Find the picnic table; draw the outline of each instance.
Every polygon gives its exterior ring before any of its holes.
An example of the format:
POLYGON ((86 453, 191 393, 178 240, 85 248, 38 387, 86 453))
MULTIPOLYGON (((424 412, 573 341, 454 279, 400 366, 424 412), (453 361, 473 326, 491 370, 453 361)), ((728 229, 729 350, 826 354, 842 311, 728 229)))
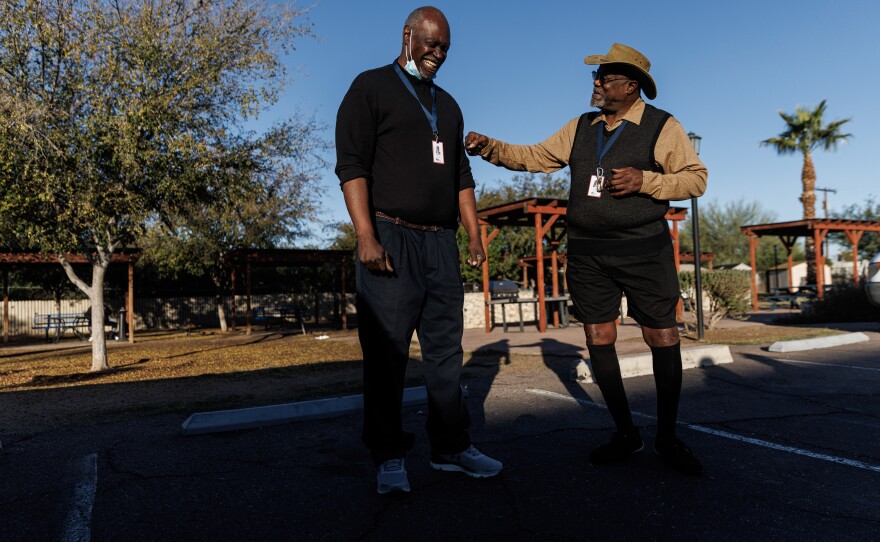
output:
POLYGON ((798 308, 800 306, 798 298, 805 298, 809 301, 817 297, 817 289, 815 285, 804 285, 797 287, 783 287, 771 288, 772 295, 768 299, 771 303, 771 310, 776 310, 777 303, 781 302, 788 303, 791 309, 798 308))
POLYGON ((47 343, 51 340, 58 342, 67 330, 71 331, 75 336, 81 340, 85 340, 91 328, 91 324, 90 319, 81 313, 56 313, 54 314, 35 314, 34 317, 33 329, 38 329, 45 330, 46 338, 47 343), (50 332, 53 332, 53 337, 50 338, 50 332))
POLYGON ((266 330, 276 326, 281 330, 298 324, 302 333, 305 334, 304 321, 305 307, 294 305, 278 305, 271 307, 257 306, 252 308, 252 313, 253 319, 256 324, 262 324, 266 330))

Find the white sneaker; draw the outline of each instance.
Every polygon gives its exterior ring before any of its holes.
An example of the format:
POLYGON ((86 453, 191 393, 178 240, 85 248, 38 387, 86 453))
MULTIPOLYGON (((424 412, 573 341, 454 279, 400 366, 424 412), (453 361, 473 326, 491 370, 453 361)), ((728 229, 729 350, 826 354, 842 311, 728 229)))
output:
POLYGON ((410 492, 410 487, 405 466, 405 460, 402 458, 384 461, 379 467, 377 474, 377 492, 380 494, 386 494, 392 492, 402 492, 406 493, 410 492))
POLYGON ((472 445, 465 450, 456 454, 432 454, 430 463, 432 468, 443 471, 454 472, 461 472, 475 478, 482 478, 494 476, 501 472, 503 467, 502 463, 482 453, 472 445))

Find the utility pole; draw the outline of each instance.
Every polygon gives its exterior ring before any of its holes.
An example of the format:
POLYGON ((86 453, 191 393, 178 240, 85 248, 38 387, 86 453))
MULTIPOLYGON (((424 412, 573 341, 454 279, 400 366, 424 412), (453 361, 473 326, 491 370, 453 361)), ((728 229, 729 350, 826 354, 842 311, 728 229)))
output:
POLYGON ((824 218, 827 219, 828 217, 828 198, 827 194, 830 192, 836 194, 837 190, 829 188, 816 188, 815 190, 823 192, 823 200, 824 218))
MULTIPOLYGON (((828 193, 830 192, 836 194, 837 190, 829 188, 816 188, 817 191, 823 192, 823 202, 824 218, 828 220, 828 193)), ((823 260, 828 257, 828 238, 826 234, 824 245, 823 254, 823 260)), ((821 272, 824 273, 824 270, 817 270, 817 273, 821 272)))

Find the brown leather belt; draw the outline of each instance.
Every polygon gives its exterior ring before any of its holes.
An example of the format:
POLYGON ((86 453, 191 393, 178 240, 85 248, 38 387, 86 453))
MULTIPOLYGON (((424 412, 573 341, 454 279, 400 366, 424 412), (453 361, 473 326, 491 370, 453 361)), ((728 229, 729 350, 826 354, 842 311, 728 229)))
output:
POLYGON ((399 218, 388 215, 380 211, 376 211, 375 216, 391 221, 396 225, 402 226, 404 227, 421 231, 436 232, 443 230, 442 226, 431 226, 415 224, 405 221, 399 218))

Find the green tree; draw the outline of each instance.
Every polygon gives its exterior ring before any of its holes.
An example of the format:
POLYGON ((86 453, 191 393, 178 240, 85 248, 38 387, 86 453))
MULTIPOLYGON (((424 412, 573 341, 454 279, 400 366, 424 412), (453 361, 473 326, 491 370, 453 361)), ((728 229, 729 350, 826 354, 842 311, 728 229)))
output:
MULTIPOLYGON (((113 251, 138 239, 149 222, 189 214, 195 202, 221 201, 238 192, 245 171, 251 171, 259 145, 248 144, 254 138, 241 126, 278 98, 286 82, 279 52, 292 49, 294 39, 310 33, 310 26, 293 23, 303 12, 282 3, 241 0, 19 0, 0 3, 0 223, 0 232, 21 243, 57 256, 69 279, 90 298, 94 320, 104 320, 104 279, 113 251), (91 277, 81 278, 64 255, 78 251, 91 261, 91 277)), ((92 371, 108 369, 103 326, 93 326, 92 371)))
POLYGON ((152 222, 140 243, 145 251, 144 264, 154 266, 162 276, 177 278, 181 272, 196 277, 209 277, 215 288, 215 306, 221 330, 227 331, 227 323, 223 296, 230 288, 230 274, 224 258, 230 251, 241 248, 268 248, 290 244, 304 233, 311 219, 315 218, 317 202, 317 169, 326 164, 316 153, 328 147, 317 134, 318 127, 315 123, 292 120, 276 127, 252 143, 254 148, 244 152, 253 158, 237 172, 243 177, 235 183, 236 191, 227 189, 227 197, 220 200, 196 203, 184 214, 177 213, 163 221, 152 222))
MULTIPOLYGON (((781 155, 800 153, 804 156, 801 176, 802 184, 802 193, 800 200, 803 206, 803 219, 815 219, 815 197, 816 175, 811 154, 815 149, 821 149, 826 151, 835 150, 838 144, 847 141, 853 135, 842 133, 841 128, 852 119, 838 120, 826 123, 823 118, 826 108, 826 102, 824 99, 814 110, 798 107, 793 115, 780 111, 779 114, 786 124, 787 129, 777 136, 762 141, 760 145, 773 147, 781 155)), ((814 249, 812 239, 808 238, 806 242, 809 282, 815 282, 815 274, 814 249)))
MULTIPOLYGON (((832 218, 844 220, 860 220, 880 222, 880 202, 873 195, 869 195, 865 202, 861 205, 855 204, 845 207, 840 213, 832 213, 832 218)), ((880 253, 880 234, 874 233, 864 233, 859 242, 858 254, 860 259, 870 260, 875 254, 880 253)), ((832 237, 834 241, 841 246, 847 248, 849 251, 843 254, 844 257, 848 256, 852 246, 845 234, 832 237)))
MULTIPOLYGON (((527 173, 517 175, 496 187, 479 189, 477 193, 477 208, 483 209, 522 199, 537 197, 568 199, 570 181, 569 176, 527 173)), ((521 269, 518 263, 518 258, 535 256, 535 228, 505 227, 491 243, 487 254, 490 278, 516 279, 521 276, 521 269)), ((466 264, 467 246, 467 235, 460 226, 457 235, 462 264, 462 280, 467 283, 482 281, 482 268, 473 268, 466 264)), ((545 237, 545 248, 549 251, 549 243, 545 237)))
POLYGON ((9 276, 9 282, 11 290, 18 290, 23 293, 18 295, 16 299, 50 299, 55 302, 55 312, 62 313, 62 299, 67 298, 82 298, 82 294, 70 281, 60 267, 49 265, 39 267, 39 272, 33 272, 33 268, 29 269, 22 268, 12 271, 9 276))
POLYGON ((328 229, 335 230, 335 236, 329 248, 339 250, 348 250, 355 251, 357 243, 357 238, 353 223, 344 221, 328 225, 328 229))
MULTIPOLYGON (((700 219, 701 251, 714 253, 714 265, 720 265, 744 263, 750 266, 749 238, 741 232, 741 226, 770 223, 776 220, 776 214, 763 208, 759 202, 748 202, 741 199, 724 204, 710 202, 701 208, 700 219)), ((774 266, 773 245, 777 246, 776 260, 781 264, 785 262, 786 252, 782 243, 774 236, 764 238, 759 244, 756 255, 758 271, 774 266)), ((693 241, 692 234, 693 228, 692 217, 688 216, 680 230, 680 239, 682 251, 693 252, 693 241)))

